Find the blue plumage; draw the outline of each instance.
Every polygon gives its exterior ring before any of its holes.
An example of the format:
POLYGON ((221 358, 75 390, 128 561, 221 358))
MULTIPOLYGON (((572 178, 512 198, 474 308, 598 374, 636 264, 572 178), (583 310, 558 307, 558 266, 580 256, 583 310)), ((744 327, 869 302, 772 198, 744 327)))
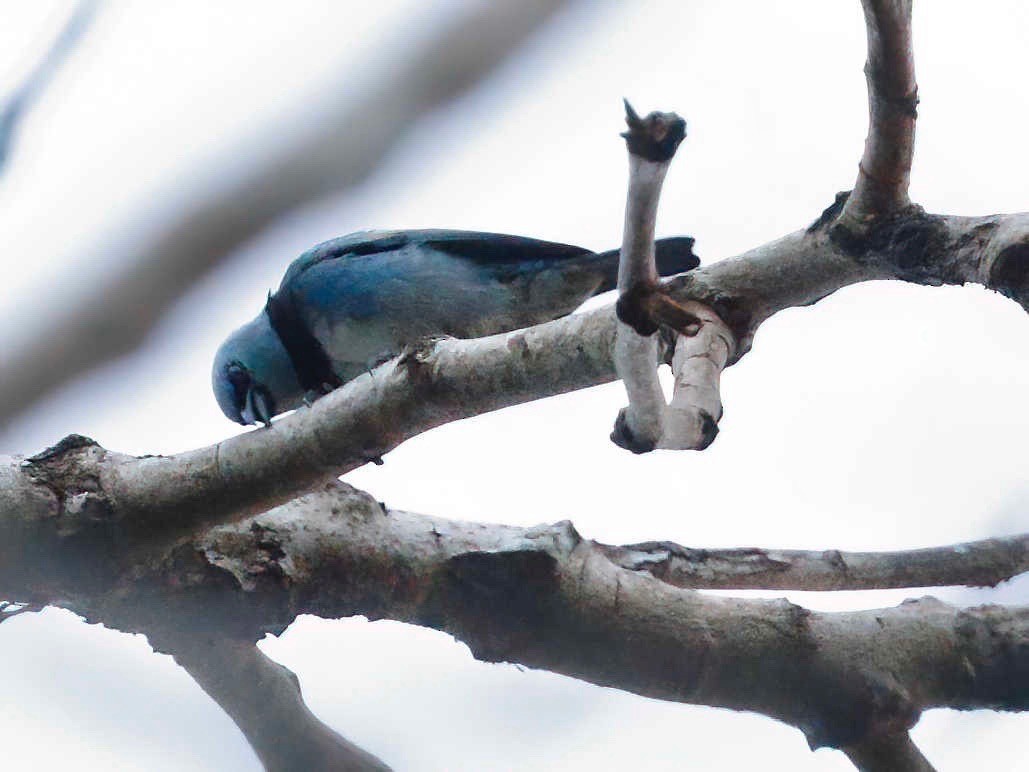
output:
MULTIPOLYGON (((321 243, 296 259, 259 316, 232 334, 216 353, 213 374, 214 392, 225 415, 239 423, 269 422, 272 417, 360 375, 375 364, 399 353, 406 346, 428 336, 478 337, 541 323, 570 313, 592 295, 613 288, 619 259, 617 252, 595 253, 579 247, 499 234, 444 230, 360 232, 321 243)), ((658 269, 664 275, 688 270, 699 264, 692 252, 692 238, 677 238, 658 241, 658 269)))

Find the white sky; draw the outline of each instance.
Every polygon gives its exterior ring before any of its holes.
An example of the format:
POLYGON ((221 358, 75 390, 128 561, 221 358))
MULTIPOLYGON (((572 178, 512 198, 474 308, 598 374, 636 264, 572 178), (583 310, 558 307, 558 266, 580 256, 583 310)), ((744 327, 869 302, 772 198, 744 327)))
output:
MULTIPOLYGON (((623 94, 641 110, 674 109, 688 117, 689 135, 666 182, 659 231, 695 235, 705 263, 734 254, 810 222, 854 176, 865 132, 864 31, 858 2, 666 2, 583 4, 562 18, 482 89, 423 124, 363 189, 299 213, 262 236, 177 307, 141 353, 82 380, 0 437, 0 452, 33 452, 74 430, 122 452, 168 453, 211 443, 234 432, 209 395, 210 357, 225 333, 252 316, 293 257, 317 241, 364 227, 455 227, 517 233, 608 249, 620 239, 626 167, 619 131, 623 94)), ((396 507, 455 517, 525 524, 571 518, 585 536, 618 542, 662 538, 694 546, 748 545, 851 549, 917 547, 1029 530, 1024 443, 1029 431, 1029 318, 1016 305, 980 288, 929 288, 879 282, 845 290, 811 308, 783 312, 760 329, 753 352, 724 375, 722 433, 708 452, 633 457, 606 440, 623 395, 618 383, 453 424, 410 441, 373 466, 344 478, 396 507)), ((96 244, 141 232, 216 165, 240 162, 250 146, 305 120, 304 101, 338 88, 356 88, 376 64, 459 3, 380 2, 142 3, 108 0, 85 42, 24 124, 0 187, 0 238, 6 291, 0 299, 0 322, 8 335, 105 270, 96 244)), ((809 753, 800 732, 762 718, 652 701, 547 674, 473 662, 466 648, 443 635, 394 623, 303 619, 263 649, 298 673, 312 709, 351 739, 402 770, 616 769, 643 762, 649 770, 850 769, 840 753, 809 753)), ((153 654, 143 639, 85 625, 64 611, 19 617, 0 628, 0 658, 7 665, 0 721, 5 758, 18 769, 255 770, 257 762, 230 721, 168 657, 153 654)), ((936 0, 916 8, 916 56, 921 102, 912 196, 932 211, 975 214, 1026 209, 1029 8, 1020 2, 936 0)), ((914 735, 942 769, 1016 769, 1024 760, 1025 718, 937 711, 926 715, 914 735)), ((0 95, 10 89, 62 21, 68 2, 0 0, 0 95)), ((916 591, 789 596, 814 608, 858 608, 896 603, 916 591)), ((962 602, 1029 600, 1029 581, 990 591, 933 591, 962 602)))

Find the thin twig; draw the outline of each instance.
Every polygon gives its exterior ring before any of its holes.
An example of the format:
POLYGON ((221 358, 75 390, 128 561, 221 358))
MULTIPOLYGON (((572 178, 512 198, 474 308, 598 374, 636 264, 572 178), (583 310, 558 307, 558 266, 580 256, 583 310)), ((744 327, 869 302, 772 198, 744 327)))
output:
POLYGON ((666 403, 656 369, 658 358, 658 324, 644 311, 643 300, 657 289, 659 277, 655 262, 654 238, 660 193, 669 164, 685 134, 685 122, 673 113, 652 113, 642 120, 626 100, 627 142, 630 170, 618 276, 619 320, 614 357, 617 372, 626 389, 629 405, 619 413, 611 438, 613 442, 636 453, 649 452, 657 447, 663 434, 666 403))

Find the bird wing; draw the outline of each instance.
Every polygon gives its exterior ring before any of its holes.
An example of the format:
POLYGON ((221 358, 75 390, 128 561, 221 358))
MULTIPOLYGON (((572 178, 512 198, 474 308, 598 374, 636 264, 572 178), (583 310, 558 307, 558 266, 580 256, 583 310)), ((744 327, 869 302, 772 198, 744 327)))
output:
POLYGON ((591 254, 591 250, 576 246, 517 236, 484 232, 436 229, 399 231, 366 231, 351 234, 321 243, 304 253, 289 266, 280 286, 285 287, 310 268, 328 260, 351 260, 397 250, 410 245, 419 245, 479 264, 495 266, 512 266, 540 261, 547 262, 573 258, 591 254))

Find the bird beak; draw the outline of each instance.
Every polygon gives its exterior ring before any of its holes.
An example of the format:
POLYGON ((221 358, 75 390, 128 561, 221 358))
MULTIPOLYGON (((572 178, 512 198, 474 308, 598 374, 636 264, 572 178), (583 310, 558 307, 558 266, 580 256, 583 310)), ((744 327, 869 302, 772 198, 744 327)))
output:
POLYGON ((271 411, 268 399, 263 390, 250 388, 247 392, 245 403, 241 412, 241 416, 245 425, 251 425, 259 422, 265 424, 265 426, 271 426, 271 411))

